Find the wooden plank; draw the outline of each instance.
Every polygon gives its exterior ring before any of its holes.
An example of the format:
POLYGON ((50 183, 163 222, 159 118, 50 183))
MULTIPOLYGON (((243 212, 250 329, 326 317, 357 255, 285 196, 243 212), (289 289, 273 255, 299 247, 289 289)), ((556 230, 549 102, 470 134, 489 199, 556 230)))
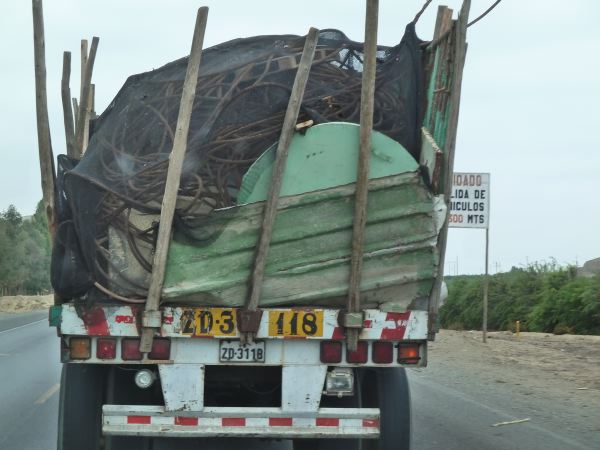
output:
POLYGON ((87 39, 82 39, 80 45, 80 91, 79 95, 80 103, 83 96, 83 92, 85 81, 85 73, 88 60, 88 43, 87 39))
MULTIPOLYGON (((276 216, 278 203, 289 147, 294 134, 299 112, 318 40, 318 29, 310 28, 306 38, 302 56, 296 74, 289 101, 287 107, 283 125, 277 148, 271 183, 265 207, 261 230, 250 285, 250 293, 246 306, 247 311, 257 311, 261 293, 265 266, 276 216)), ((251 333, 256 333, 259 328, 255 328, 251 333)))
POLYGON ((439 186, 443 162, 443 153, 431 135, 424 126, 422 127, 421 132, 420 166, 425 170, 428 178, 428 182, 435 194, 439 193, 439 186))
MULTIPOLYGON (((152 276, 147 299, 145 312, 150 314, 158 310, 163 285, 167 259, 171 237, 173 220, 183 163, 187 147, 187 140, 194 101, 208 13, 208 7, 202 7, 198 10, 190 54, 184 82, 173 146, 169 159, 169 164, 162 205, 155 253, 153 260, 152 276)), ((145 353, 150 352, 154 333, 154 328, 144 326, 139 350, 145 353)))
MULTIPOLYGON (((466 32, 471 1, 464 0, 456 25, 454 44, 454 58, 452 70, 452 87, 450 101, 451 112, 448 122, 448 131, 444 145, 445 158, 444 185, 443 189, 445 202, 448 206, 450 201, 458 121, 463 70, 467 51, 466 32)), ((439 304, 439 298, 443 277, 448 231, 448 220, 446 220, 440 232, 438 244, 440 254, 439 265, 439 270, 431 293, 429 314, 430 320, 429 328, 430 332, 429 339, 434 340, 439 304)))
POLYGON ((73 113, 71 100, 70 85, 71 61, 71 53, 66 51, 63 54, 63 66, 61 84, 61 96, 63 108, 63 114, 65 133, 67 155, 71 157, 76 157, 75 148, 75 137, 74 130, 73 113))
MULTIPOLYGON (((360 289, 362 269, 363 248, 366 220, 369 164, 371 149, 371 137, 373 126, 374 101, 376 70, 378 13, 379 5, 378 0, 367 0, 365 27, 364 60, 362 78, 360 124, 360 143, 359 160, 354 209, 354 218, 351 262, 347 309, 349 313, 360 313, 360 289)), ((346 330, 348 347, 350 351, 356 350, 360 328, 350 328, 346 330)))
POLYGON ((76 98, 72 98, 73 112, 74 117, 74 121, 75 129, 77 129, 78 118, 79 114, 79 109, 78 102, 76 98))
POLYGON ((56 229, 54 203, 55 183, 55 172, 48 113, 46 82, 45 44, 42 0, 32 0, 34 39, 35 84, 36 90, 36 111, 39 157, 44 208, 46 212, 51 239, 54 239, 56 229))
POLYGON ((91 46, 85 69, 85 74, 82 83, 83 83, 79 105, 78 117, 76 129, 76 150, 79 156, 83 155, 85 136, 85 129, 88 123, 86 119, 88 115, 90 92, 90 88, 94 65, 99 39, 98 37, 93 37, 91 46))

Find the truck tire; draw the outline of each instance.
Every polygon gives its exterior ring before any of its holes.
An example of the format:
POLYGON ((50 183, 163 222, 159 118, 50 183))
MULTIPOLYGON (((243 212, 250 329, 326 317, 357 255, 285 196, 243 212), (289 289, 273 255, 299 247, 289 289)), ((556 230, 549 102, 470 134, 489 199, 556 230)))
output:
POLYGON ((362 407, 378 407, 380 411, 380 440, 362 440, 362 450, 410 450, 411 442, 412 417, 411 412, 411 402, 409 385, 405 369, 401 368, 394 369, 366 369, 362 374, 361 391, 362 407))
POLYGON ((372 407, 380 409, 380 436, 379 440, 367 439, 362 440, 350 439, 295 439, 293 446, 294 450, 410 450, 412 421, 410 391, 405 369, 399 368, 397 369, 357 369, 357 392, 355 396, 341 399, 325 398, 329 403, 342 400, 344 404, 326 404, 325 407, 372 407))
POLYGON ((101 409, 103 400, 106 371, 104 367, 90 364, 64 364, 62 369, 59 405, 57 450, 104 450, 101 428, 102 413, 101 409))

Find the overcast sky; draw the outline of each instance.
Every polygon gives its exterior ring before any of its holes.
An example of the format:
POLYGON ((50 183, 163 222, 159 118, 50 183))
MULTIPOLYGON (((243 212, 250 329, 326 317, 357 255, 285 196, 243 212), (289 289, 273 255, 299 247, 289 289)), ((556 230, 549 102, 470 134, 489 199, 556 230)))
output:
MULTIPOLYGON (((489 16, 468 30, 469 47, 464 75, 455 171, 491 173, 490 268, 492 272, 554 257, 561 264, 580 262, 600 256, 600 175, 600 148, 593 134, 600 126, 600 26, 600 2, 593 0, 504 0, 489 16)), ((73 54, 73 67, 78 67, 80 38, 101 37, 94 70, 98 113, 104 110, 129 75, 157 68, 188 53, 197 7, 205 4, 210 7, 205 47, 237 37, 283 33, 305 34, 310 26, 342 29, 351 39, 363 41, 364 1, 338 0, 269 1, 109 0, 48 0, 44 2, 49 101, 53 146, 56 154, 65 152, 60 91, 62 52, 69 49, 73 54)), ((0 9, 1 100, 0 105, 0 211, 14 203, 23 214, 31 214, 41 196, 36 135, 31 3, 26 0, 3 0, 0 9)), ((482 273, 484 266, 484 230, 451 229, 447 256, 446 273, 482 273)), ((379 44, 394 45, 400 40, 405 25, 422 5, 422 0, 380 0, 379 44)), ((422 39, 430 39, 438 1, 434 1, 417 25, 422 39)), ((472 18, 484 11, 493 0, 473 0, 472 18)), ((79 75, 77 70, 72 77, 71 92, 79 92, 79 75)), ((461 1, 442 2, 458 10, 461 1)))

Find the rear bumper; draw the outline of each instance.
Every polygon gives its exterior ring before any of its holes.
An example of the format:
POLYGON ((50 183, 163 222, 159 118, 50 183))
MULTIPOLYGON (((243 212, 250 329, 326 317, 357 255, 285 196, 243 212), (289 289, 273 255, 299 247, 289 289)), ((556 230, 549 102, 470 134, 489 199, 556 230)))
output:
POLYGON ((161 406, 117 405, 104 405, 103 410, 103 433, 109 435, 117 435, 165 437, 248 437, 275 438, 378 438, 380 432, 379 409, 367 408, 321 408, 313 413, 291 413, 280 408, 225 408, 221 407, 205 408, 200 412, 167 411, 161 406))

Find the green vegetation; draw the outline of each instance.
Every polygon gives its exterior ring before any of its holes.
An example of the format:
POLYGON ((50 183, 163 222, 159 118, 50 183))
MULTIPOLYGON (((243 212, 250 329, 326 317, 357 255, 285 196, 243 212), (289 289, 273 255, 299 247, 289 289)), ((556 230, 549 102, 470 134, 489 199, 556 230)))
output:
MULTIPOLYGON (((535 264, 525 268, 512 268, 510 272, 489 276, 489 293, 488 330, 513 330, 516 320, 521 320, 521 330, 562 334, 566 333, 585 334, 600 334, 600 275, 590 278, 576 278, 576 269, 572 267, 559 267, 554 263, 549 264, 535 264)), ((460 276, 448 278, 449 298, 440 311, 441 325, 446 328, 459 329, 481 329, 482 314, 483 276, 460 276)))
POLYGON ((51 246, 47 226, 47 221, 42 202, 40 201, 33 216, 24 219, 14 206, 10 205, 7 209, 0 214, 0 295, 36 294, 50 291, 50 268, 51 246))

